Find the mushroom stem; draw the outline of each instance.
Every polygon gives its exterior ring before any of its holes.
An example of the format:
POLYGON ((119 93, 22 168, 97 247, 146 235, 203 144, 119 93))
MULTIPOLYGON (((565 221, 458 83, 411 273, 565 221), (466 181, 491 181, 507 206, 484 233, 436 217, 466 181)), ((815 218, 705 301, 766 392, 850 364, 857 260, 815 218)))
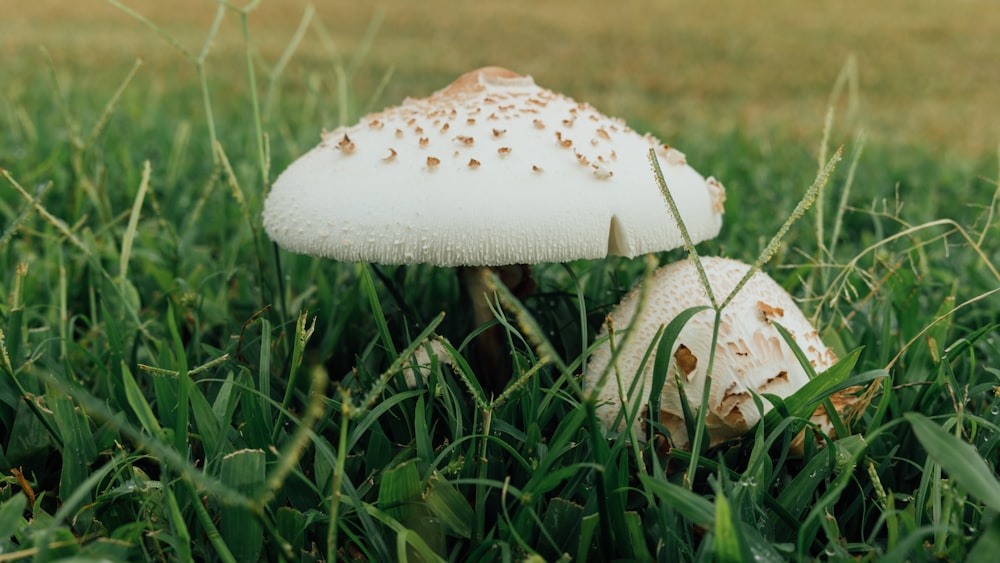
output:
MULTIPOLYGON (((485 329, 470 345, 472 353, 471 363, 478 379, 487 392, 499 393, 510 379, 512 366, 505 342, 505 331, 501 325, 495 324, 485 329)), ((486 280, 487 267, 461 267, 458 271, 461 284, 470 301, 474 326, 479 327, 488 323, 495 318, 489 306, 489 292, 486 280)), ((500 266, 492 268, 516 297, 522 299, 532 294, 537 286, 531 275, 530 265, 521 265, 500 266)))

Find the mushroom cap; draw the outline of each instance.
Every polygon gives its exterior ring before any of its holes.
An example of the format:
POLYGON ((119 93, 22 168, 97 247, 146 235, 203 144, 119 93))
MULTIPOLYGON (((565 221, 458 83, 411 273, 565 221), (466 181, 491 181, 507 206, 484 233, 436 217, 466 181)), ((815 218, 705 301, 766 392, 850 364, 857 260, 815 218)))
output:
MULTIPOLYGON (((749 391, 788 397, 808 381, 808 375, 772 323, 777 322, 787 329, 818 373, 836 363, 836 356, 820 339, 817 332, 787 292, 763 272, 756 272, 722 312, 713 368, 713 378, 705 424, 712 445, 744 433, 762 418, 749 391)), ((650 279, 642 311, 636 316, 640 287, 633 289, 609 315, 616 331, 627 330, 631 333, 619 352, 617 364, 625 391, 621 394, 613 372, 601 392, 597 414, 610 426, 620 411, 620 395, 626 393, 637 375, 642 378, 629 400, 631 406, 648 401, 656 352, 654 348, 641 375, 639 366, 657 331, 685 310, 710 303, 694 262, 686 260, 658 269, 650 279)), ((714 324, 714 309, 698 312, 687 322, 674 343, 668 374, 661 395, 659 419, 668 430, 673 447, 686 448, 690 445, 674 373, 681 373, 685 395, 693 411, 700 408, 708 364, 714 324)), ((703 257, 701 261, 716 299, 722 300, 731 292, 749 269, 749 265, 731 259, 703 257)), ((587 384, 593 386, 611 360, 610 345, 606 342, 592 353, 586 372, 587 384)), ((644 409, 633 425, 639 437, 647 417, 644 409)), ((763 400, 764 412, 770 411, 770 402, 763 400)), ((606 325, 601 336, 608 335, 606 325)))
POLYGON ((444 266, 482 266, 563 261, 619 255, 630 256, 680 247, 684 240, 661 195, 648 163, 648 149, 655 148, 663 173, 694 241, 716 237, 720 228, 725 190, 715 179, 705 179, 687 164, 683 154, 648 135, 638 135, 620 120, 604 116, 589 105, 536 86, 531 78, 490 66, 469 73, 425 99, 406 99, 402 104, 362 118, 358 124, 324 133, 322 143, 291 164, 276 180, 264 204, 263 225, 269 236, 287 250, 345 261, 366 261, 387 264, 426 263, 444 266))

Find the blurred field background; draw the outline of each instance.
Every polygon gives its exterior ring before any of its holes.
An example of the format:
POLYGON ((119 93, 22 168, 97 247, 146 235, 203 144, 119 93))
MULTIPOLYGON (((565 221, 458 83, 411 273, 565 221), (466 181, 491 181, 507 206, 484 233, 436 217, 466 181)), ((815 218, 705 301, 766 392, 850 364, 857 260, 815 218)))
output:
MULTIPOLYGON (((647 541, 665 561, 713 557, 700 515, 732 505, 738 533, 791 560, 852 560, 963 559, 975 543, 981 556, 1000 541, 1000 483, 994 478, 1000 446, 997 243, 1000 80, 1000 1, 638 1, 320 2, 261 0, 246 18, 212 0, 122 1, 151 25, 103 0, 0 0, 0 314, 9 353, 0 354, 0 482, 13 483, 6 470, 22 466, 29 482, 0 486, 0 551, 45 549, 124 560, 201 559, 253 560, 261 553, 260 525, 266 524, 266 559, 325 545, 329 561, 355 547, 371 560, 389 560, 406 511, 371 518, 357 506, 394 508, 428 492, 411 461, 434 480, 436 506, 451 517, 435 549, 463 561, 497 547, 525 553, 552 529, 551 560, 566 548, 643 560, 647 541), (384 268, 277 253, 260 228, 260 212, 269 182, 327 130, 410 96, 424 97, 470 69, 503 65, 656 135, 685 152, 692 167, 721 179, 729 191, 723 232, 699 251, 753 261, 790 214, 835 146, 845 145, 844 158, 811 214, 796 223, 766 269, 795 294, 842 358, 857 350, 856 379, 886 378, 885 390, 829 456, 772 465, 771 446, 788 428, 731 448, 725 472, 708 459, 681 502, 664 495, 681 487, 662 471, 642 485, 647 499, 641 519, 623 501, 637 490, 624 441, 583 430, 579 397, 564 387, 585 361, 584 350, 614 302, 644 274, 644 260, 613 259, 536 267, 540 291, 524 305, 571 367, 552 369, 526 343, 512 352, 531 379, 485 411, 508 443, 485 431, 461 381, 441 373, 443 399, 428 390, 390 390, 376 414, 365 400, 348 420, 349 395, 315 392, 299 375, 309 370, 317 390, 328 378, 366 395, 382 388, 428 330, 462 341, 468 334, 454 272, 423 266, 384 268), (914 414, 972 426, 954 441, 910 432, 914 414), (524 491, 513 516, 494 529, 492 501, 517 487, 524 491), (629 541, 591 543, 553 525, 558 521, 592 530, 596 514, 603 532, 629 541), (606 510, 574 508, 601 498, 594 481, 621 498, 606 510), (31 524, 20 523, 29 485, 39 492, 31 524), (326 413, 294 422, 270 416, 278 404, 292 413, 326 413), (232 496, 226 503, 204 504, 204 491, 232 496), (835 110, 827 144, 822 141, 830 102, 835 110), (247 32, 256 86, 248 86, 247 32), (199 371, 196 388, 174 375, 199 371), (709 473, 724 483, 721 492, 705 483, 709 473), (40 396, 53 410, 30 410, 40 396), (490 454, 495 464, 463 463, 490 454), (342 488, 354 508, 338 505, 342 488), (316 315, 313 333, 301 311, 316 315), (266 488, 268 496, 233 492, 266 488), (972 496, 941 478, 944 471, 972 496)), ((655 256, 662 264, 683 251, 655 256)))
MULTIPOLYGON (((405 95, 424 96, 467 70, 490 63, 533 75, 538 83, 592 103, 607 113, 649 125, 669 141, 692 130, 715 132, 738 128, 764 140, 779 133, 811 141, 819 136, 832 83, 850 55, 857 57, 859 113, 873 142, 923 146, 971 157, 994 151, 1000 136, 1000 2, 945 0, 807 2, 784 0, 765 2, 604 1, 544 2, 518 0, 467 2, 401 1, 316 3, 316 21, 287 67, 288 86, 304 88, 311 73, 332 85, 331 48, 347 59, 355 52, 371 19, 380 11, 385 15, 369 54, 352 81, 356 92, 371 93, 390 66, 395 70, 378 106, 398 103, 405 95)), ((3 95, 16 103, 26 90, 20 81, 45 69, 39 45, 46 47, 75 95, 115 85, 137 56, 147 61, 139 80, 155 85, 165 96, 194 78, 193 69, 171 47, 109 3, 97 0, 0 0, 0 49, 3 95)), ((215 3, 206 0, 136 1, 127 4, 163 27, 197 55, 215 14, 215 3)), ((307 3, 300 0, 262 1, 250 16, 252 38, 263 63, 274 64, 294 33, 307 3)), ((229 13, 206 63, 214 83, 233 83, 244 92, 245 67, 236 63, 243 45, 238 18, 229 13)), ((229 105, 221 111, 237 119, 247 116, 246 107, 229 105)))

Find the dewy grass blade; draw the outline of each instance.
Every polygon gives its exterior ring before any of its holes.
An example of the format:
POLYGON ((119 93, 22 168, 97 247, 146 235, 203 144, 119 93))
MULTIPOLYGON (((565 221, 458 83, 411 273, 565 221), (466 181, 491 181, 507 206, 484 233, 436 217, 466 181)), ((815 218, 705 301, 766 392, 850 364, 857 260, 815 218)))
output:
POLYGON ((985 460, 974 447, 949 433, 926 417, 917 412, 911 412, 904 415, 911 425, 920 443, 934 462, 944 469, 955 482, 994 511, 1000 511, 1000 484, 995 473, 987 465, 985 460))
POLYGON ((693 524, 708 529, 713 529, 715 521, 715 507, 706 498, 683 487, 659 477, 649 476, 643 476, 641 479, 645 487, 655 496, 681 514, 693 524))
POLYGON ((721 562, 736 563, 754 560, 749 553, 739 525, 739 520, 735 518, 729 501, 722 491, 717 491, 715 502, 715 516, 713 529, 715 544, 715 561, 721 562))

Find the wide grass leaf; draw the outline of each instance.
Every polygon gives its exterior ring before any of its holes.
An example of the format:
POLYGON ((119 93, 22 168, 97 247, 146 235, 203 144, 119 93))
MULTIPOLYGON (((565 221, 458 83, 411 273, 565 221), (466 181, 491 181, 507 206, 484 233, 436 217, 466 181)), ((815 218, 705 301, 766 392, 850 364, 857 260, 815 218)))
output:
MULTIPOLYGON (((250 510, 243 506, 223 505, 221 510, 220 533, 238 561, 255 561, 259 558, 263 544, 263 535, 260 523, 250 510)), ((266 474, 266 456, 264 450, 239 450, 222 458, 221 471, 222 481, 233 489, 252 496, 263 490, 266 474)))
POLYGON ((304 546, 305 528, 305 518, 301 512, 289 507, 279 507, 276 513, 276 528, 281 537, 289 544, 291 553, 295 554, 299 554, 302 550, 304 546))
POLYGON ((715 518, 715 508, 709 500, 683 487, 667 481, 644 475, 640 479, 648 491, 673 508, 694 524, 707 528, 713 525, 715 518))
POLYGON ((47 384, 46 391, 55 422, 60 431, 63 445, 62 451, 63 461, 61 468, 60 491, 60 498, 67 499, 84 482, 90 473, 88 465, 96 458, 97 454, 89 422, 81 411, 77 409, 68 395, 56 386, 47 384))
POLYGON ((475 515, 467 499, 461 494, 457 488, 436 472, 428 479, 428 487, 424 500, 430 509, 453 534, 463 538, 471 538, 472 530, 472 524, 475 515))
POLYGON ((438 522, 422 499, 422 486, 416 460, 411 460, 386 471, 383 475, 378 497, 379 506, 383 512, 395 519, 409 532, 414 532, 421 538, 436 552, 440 553, 443 538, 442 529, 438 522))
POLYGON ((652 557, 646 544, 645 537, 645 530, 643 524, 642 518, 639 513, 630 511, 624 514, 624 522, 626 527, 628 540, 627 544, 622 551, 628 553, 629 558, 638 561, 651 561, 652 557))
MULTIPOLYGON (((836 389, 849 379, 851 372, 858 360, 862 349, 857 348, 828 369, 813 378, 789 397, 784 398, 784 404, 791 416, 805 420, 811 417, 817 406, 836 389)), ((795 353, 803 367, 811 370, 810 364, 803 354, 801 350, 787 332, 778 325, 775 325, 787 343, 795 353)), ((773 428, 781 422, 784 418, 778 409, 772 409, 764 417, 765 428, 773 428)))
POLYGON ((715 542, 715 561, 737 563, 751 559, 745 556, 746 552, 737 523, 734 519, 730 504, 724 495, 719 495, 716 500, 715 509, 715 526, 714 530, 715 542))
MULTIPOLYGON (((583 516, 583 507, 576 503, 556 496, 548 504, 544 515, 543 526, 557 542, 557 547, 562 551, 569 551, 576 543, 578 546, 583 516)), ((554 558, 556 554, 550 554, 550 558, 554 558)))
POLYGON ((120 366, 121 374, 127 400, 134 413, 145 431, 154 436, 162 436, 163 432, 159 422, 150 405, 146 399, 128 367, 125 362, 120 362, 120 366))
POLYGON ((962 487, 970 494, 980 499, 986 506, 995 511, 1000 511, 1000 481, 974 447, 951 434, 921 414, 911 412, 904 415, 911 425, 917 438, 932 460, 939 465, 962 487))
POLYGON ((21 524, 22 514, 27 505, 27 497, 22 493, 18 493, 0 504, 0 545, 16 533, 21 524))

